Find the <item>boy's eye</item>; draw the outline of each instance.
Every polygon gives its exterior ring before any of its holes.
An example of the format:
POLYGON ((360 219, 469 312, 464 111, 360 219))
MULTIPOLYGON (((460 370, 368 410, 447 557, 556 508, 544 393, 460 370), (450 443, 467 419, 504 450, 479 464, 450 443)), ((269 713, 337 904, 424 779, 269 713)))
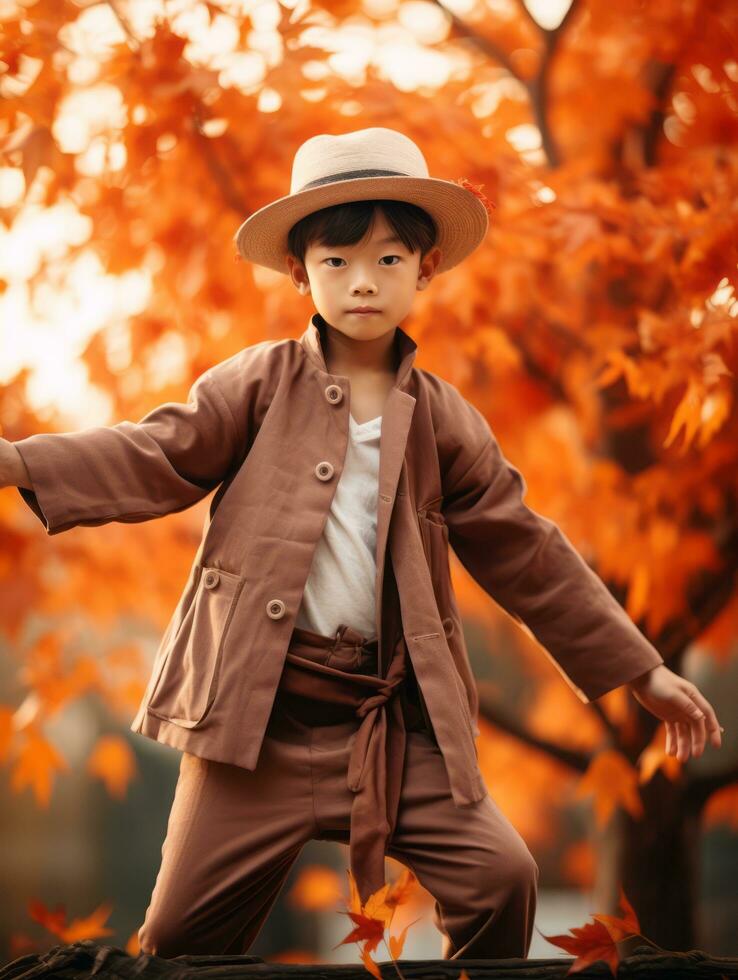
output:
MULTIPOLYGON (((324 260, 326 262, 330 262, 334 261, 339 262, 345 261, 342 258, 333 256, 334 257, 329 257, 324 260)), ((387 255, 382 257, 382 259, 389 258, 396 258, 399 262, 400 256, 396 255, 387 255)), ((333 268, 337 268, 337 266, 330 266, 333 268)))

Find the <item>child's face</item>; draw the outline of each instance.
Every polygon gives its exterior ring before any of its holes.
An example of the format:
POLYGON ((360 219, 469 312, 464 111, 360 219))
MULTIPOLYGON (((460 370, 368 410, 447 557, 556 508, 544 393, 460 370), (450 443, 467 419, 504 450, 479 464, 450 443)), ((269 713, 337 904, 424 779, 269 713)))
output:
POLYGON ((364 340, 374 339, 392 330, 410 311, 416 291, 425 289, 431 280, 441 257, 440 249, 434 246, 421 262, 419 252, 411 252, 399 241, 382 241, 394 236, 392 229, 381 211, 377 211, 373 227, 364 240, 349 246, 326 246, 313 242, 307 247, 304 265, 293 256, 287 256, 291 279, 302 294, 310 293, 317 311, 331 326, 352 338, 364 340), (360 315, 349 312, 355 306, 369 306, 379 309, 378 313, 360 315))

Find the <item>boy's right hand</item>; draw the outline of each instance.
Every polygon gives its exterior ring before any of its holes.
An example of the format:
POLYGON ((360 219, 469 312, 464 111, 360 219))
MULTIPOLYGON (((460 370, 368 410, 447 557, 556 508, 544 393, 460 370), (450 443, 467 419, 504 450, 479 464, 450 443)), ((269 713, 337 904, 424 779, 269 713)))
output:
POLYGON ((20 453, 12 442, 0 437, 0 487, 16 486, 32 489, 32 482, 26 466, 20 453))

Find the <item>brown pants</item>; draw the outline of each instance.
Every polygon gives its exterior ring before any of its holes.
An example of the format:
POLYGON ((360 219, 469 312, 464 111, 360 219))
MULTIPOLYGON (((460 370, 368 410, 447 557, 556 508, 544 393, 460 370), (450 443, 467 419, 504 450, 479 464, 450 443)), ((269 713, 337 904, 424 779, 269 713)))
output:
MULTIPOLYGON (((330 840, 348 844, 353 793, 347 784, 347 766, 359 721, 354 719, 327 725, 307 724, 288 709, 278 693, 255 771, 183 753, 154 892, 138 935, 142 951, 161 956, 248 953, 303 846, 310 840, 330 840)), ((489 795, 471 806, 455 807, 440 749, 426 730, 407 731, 405 771, 396 829, 387 853, 410 869, 435 900, 433 920, 443 937, 443 959, 527 957, 532 935, 537 896, 538 868, 523 839, 489 795)))

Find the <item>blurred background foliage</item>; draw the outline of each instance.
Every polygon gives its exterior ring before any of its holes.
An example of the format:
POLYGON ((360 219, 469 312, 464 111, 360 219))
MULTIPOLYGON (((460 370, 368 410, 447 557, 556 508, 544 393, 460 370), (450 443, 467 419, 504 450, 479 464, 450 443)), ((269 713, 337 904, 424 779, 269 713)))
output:
MULTIPOLYGON (((245 216, 288 192, 293 153, 307 137, 378 125, 401 129, 420 145, 433 175, 476 183, 496 206, 487 240, 467 261, 420 294, 404 327, 421 345, 416 363, 449 379, 486 414, 508 457, 527 476, 529 505, 555 519, 675 670, 697 681, 726 727, 722 752, 682 764, 664 754, 664 731, 621 689, 590 705, 581 704, 537 643, 474 585, 452 555, 452 570, 481 694, 480 764, 492 794, 528 842, 543 872, 537 927, 550 934, 579 923, 588 908, 613 912, 622 884, 648 937, 669 948, 735 953, 738 741, 734 732, 738 617, 738 413, 736 409, 738 208, 738 8, 731 2, 604 0, 382 0, 198 2, 194 0, 0 0, 0 434, 7 439, 138 418, 162 401, 183 399, 195 376, 248 344, 302 333, 313 308, 282 275, 238 261, 232 235, 245 216)), ((180 755, 129 733, 156 646, 183 586, 209 501, 162 521, 74 530, 49 540, 15 490, 0 493, 0 733, 4 960, 80 936, 102 936, 132 952, 157 870, 180 755)), ((315 842, 306 848, 252 952, 277 960, 357 961, 351 947, 330 950, 344 933, 345 856, 339 845, 315 842)), ((395 925, 424 916, 410 931, 403 956, 439 956, 440 938, 429 924, 431 897, 420 888, 395 925)), ((557 955, 537 934, 530 955, 557 955)))

